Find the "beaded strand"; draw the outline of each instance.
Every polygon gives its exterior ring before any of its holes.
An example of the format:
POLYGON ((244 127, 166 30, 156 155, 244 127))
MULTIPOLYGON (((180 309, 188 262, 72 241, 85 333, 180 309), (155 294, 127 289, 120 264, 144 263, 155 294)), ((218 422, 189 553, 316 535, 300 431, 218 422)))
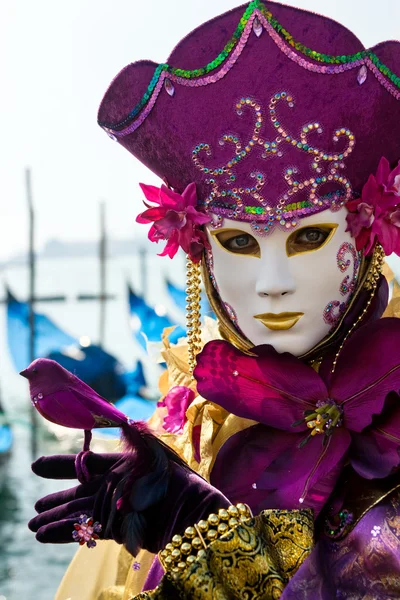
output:
POLYGON ((232 531, 241 523, 245 522, 253 516, 249 507, 246 504, 241 503, 229 506, 227 509, 220 509, 217 514, 211 513, 206 520, 201 520, 192 527, 187 527, 182 536, 180 535, 174 535, 172 539, 159 554, 160 561, 168 576, 174 578, 180 577, 197 559, 205 556, 205 552, 209 545, 232 531))

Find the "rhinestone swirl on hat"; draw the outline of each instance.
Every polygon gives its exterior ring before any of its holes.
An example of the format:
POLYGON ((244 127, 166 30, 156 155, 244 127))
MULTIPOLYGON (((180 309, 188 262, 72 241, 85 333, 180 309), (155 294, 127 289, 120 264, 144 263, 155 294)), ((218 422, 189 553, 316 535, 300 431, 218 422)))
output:
MULTIPOLYGON (((206 177, 205 182, 211 186, 211 192, 204 202, 206 210, 219 216, 251 222, 252 229, 259 235, 266 235, 277 226, 287 230, 298 226, 298 219, 327 208, 333 210, 341 208, 352 195, 351 182, 339 172, 345 168, 344 160, 352 153, 356 142, 354 134, 348 128, 337 128, 332 141, 337 144, 342 137, 348 141, 343 151, 328 152, 311 143, 309 136, 322 133, 322 126, 317 122, 305 124, 298 136, 293 136, 285 125, 279 120, 278 105, 284 101, 292 110, 295 106, 294 98, 285 91, 276 94, 271 98, 269 106, 269 120, 277 135, 273 140, 266 140, 260 133, 265 119, 261 105, 253 99, 248 97, 241 98, 235 107, 239 117, 247 110, 253 110, 255 118, 254 128, 249 140, 245 143, 237 136, 225 133, 219 141, 219 145, 229 144, 234 146, 234 153, 226 163, 215 166, 206 165, 207 157, 212 155, 210 143, 200 143, 192 150, 192 158, 196 168, 203 172, 206 177), (275 156, 282 157, 285 145, 290 145, 299 151, 310 155, 310 163, 315 175, 301 181, 297 180, 298 168, 292 167, 287 169, 284 176, 289 188, 278 202, 277 207, 272 207, 262 193, 266 180, 262 172, 248 173, 255 181, 251 187, 237 187, 235 183, 237 176, 233 170, 257 149, 262 160, 275 156), (328 183, 338 184, 338 190, 327 194, 320 193, 321 187, 328 183), (244 205, 242 198, 246 196, 255 200, 254 206, 244 205), (294 201, 299 192, 307 195, 306 200, 294 201)), ((220 219, 212 226, 221 228, 222 220, 220 219)))

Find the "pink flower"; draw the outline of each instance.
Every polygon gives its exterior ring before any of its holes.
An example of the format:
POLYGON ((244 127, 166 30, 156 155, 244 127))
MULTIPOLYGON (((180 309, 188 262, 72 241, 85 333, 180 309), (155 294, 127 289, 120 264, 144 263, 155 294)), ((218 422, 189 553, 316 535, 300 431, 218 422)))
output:
POLYGON ((363 250, 365 255, 372 253, 375 244, 380 242, 387 256, 394 252, 400 256, 400 161, 396 168, 391 171, 389 161, 382 156, 376 175, 371 175, 363 188, 361 198, 347 202, 347 208, 349 212, 347 216, 348 227, 347 229, 356 240, 356 246, 358 250, 363 250))
POLYGON ((208 216, 196 210, 197 198, 195 183, 190 183, 180 195, 163 184, 160 188, 143 184, 140 186, 147 200, 156 204, 156 206, 150 206, 145 203, 148 209, 137 216, 136 221, 143 224, 152 223, 148 236, 151 241, 156 242, 166 239, 167 243, 160 256, 174 257, 180 247, 189 255, 193 262, 200 262, 204 248, 209 246, 206 235, 200 227, 211 220, 208 216))
POLYGON ((184 386, 174 386, 164 398, 163 401, 158 402, 157 407, 165 407, 169 410, 167 416, 164 418, 163 427, 167 432, 174 434, 178 434, 182 433, 185 424, 187 420, 186 415, 186 410, 194 399, 195 395, 194 391, 184 386))

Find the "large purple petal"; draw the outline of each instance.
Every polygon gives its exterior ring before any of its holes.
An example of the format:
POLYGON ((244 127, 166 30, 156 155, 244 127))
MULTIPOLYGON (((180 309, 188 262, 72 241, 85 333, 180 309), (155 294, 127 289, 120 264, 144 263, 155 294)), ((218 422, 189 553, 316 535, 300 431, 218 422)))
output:
POLYGON ((294 508, 307 507, 312 508, 317 512, 321 510, 333 490, 340 473, 351 439, 349 432, 342 428, 337 428, 324 447, 321 436, 316 436, 301 448, 294 446, 281 453, 256 482, 258 489, 270 490, 271 494, 268 498, 268 505, 272 507, 287 508, 294 508))
MULTIPOLYGON (((270 346, 260 346, 252 349, 253 356, 249 356, 241 352, 225 341, 208 342, 197 359, 197 366, 194 372, 198 391, 203 397, 216 403, 237 416, 252 419, 267 425, 288 431, 292 430, 292 423, 303 418, 305 410, 313 410, 318 401, 327 398, 327 391, 324 383, 315 371, 288 353, 279 354, 270 346)), ((305 428, 305 424, 299 427, 305 428)))
POLYGON ((382 478, 389 476, 400 463, 400 427, 397 439, 382 430, 371 427, 361 433, 352 433, 353 438, 350 455, 353 468, 358 472, 360 476, 367 479, 382 478))
POLYGON ((359 434, 353 433, 352 436, 353 440, 351 448, 351 461, 356 471, 364 478, 382 478, 387 476, 400 465, 400 399, 397 393, 392 393, 387 397, 384 410, 381 416, 375 418, 372 426, 368 428, 359 434))
POLYGON ((228 438, 218 453, 211 474, 210 482, 223 492, 233 504, 243 501, 244 497, 254 513, 259 512, 259 505, 265 504, 270 491, 258 488, 256 483, 268 470, 269 466, 280 455, 296 451, 296 446, 304 436, 304 432, 297 433, 291 432, 284 432, 258 424, 239 432, 228 438))
POLYGON ((381 413, 387 396, 391 391, 400 392, 400 320, 393 318, 385 318, 364 326, 354 333, 350 339, 346 342, 339 356, 334 374, 330 382, 329 391, 330 397, 342 405, 344 412, 344 424, 348 429, 359 432, 371 424, 373 416, 381 413))

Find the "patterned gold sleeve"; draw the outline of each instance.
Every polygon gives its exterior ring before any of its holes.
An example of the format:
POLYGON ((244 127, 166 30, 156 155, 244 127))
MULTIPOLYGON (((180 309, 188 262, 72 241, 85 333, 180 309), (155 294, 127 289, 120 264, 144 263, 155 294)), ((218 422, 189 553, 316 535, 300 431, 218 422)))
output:
POLYGON ((203 600, 226 600, 234 598, 250 600, 274 600, 278 599, 287 583, 310 553, 313 546, 314 527, 312 511, 308 510, 265 510, 260 515, 241 522, 207 547, 199 550, 195 561, 190 561, 186 568, 177 573, 167 571, 157 589, 137 595, 133 600, 176 600, 177 598, 203 600))

